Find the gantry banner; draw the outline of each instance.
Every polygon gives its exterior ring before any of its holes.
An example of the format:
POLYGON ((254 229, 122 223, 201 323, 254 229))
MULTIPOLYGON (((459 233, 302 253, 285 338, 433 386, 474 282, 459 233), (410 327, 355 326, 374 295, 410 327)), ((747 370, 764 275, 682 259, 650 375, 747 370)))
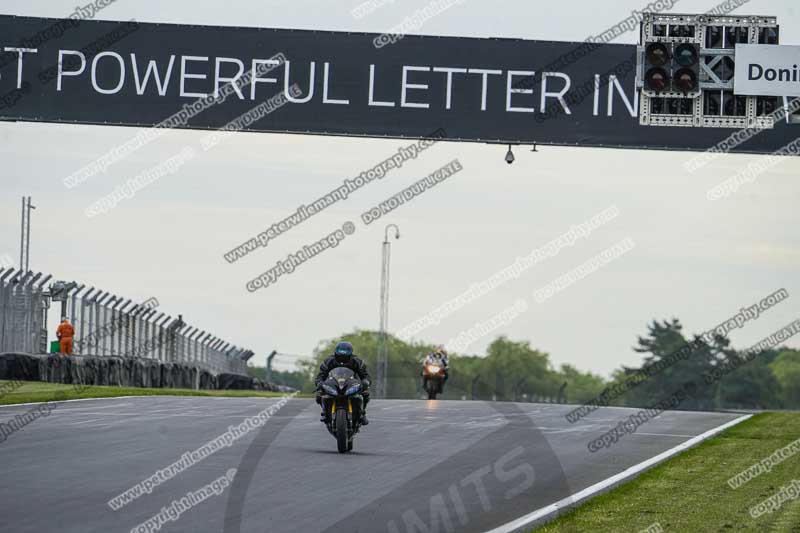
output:
MULTIPOLYGON (((705 150, 731 135, 733 130, 639 126, 639 100, 635 87, 636 47, 632 45, 444 37, 206 26, 0 16, 0 120, 10 120, 202 129, 236 128, 249 131, 401 138, 421 138, 443 130, 447 139, 480 142, 525 143, 645 149, 705 150)), ((774 130, 767 130, 732 148, 735 152, 770 153, 788 144, 799 129, 782 120, 774 130)))

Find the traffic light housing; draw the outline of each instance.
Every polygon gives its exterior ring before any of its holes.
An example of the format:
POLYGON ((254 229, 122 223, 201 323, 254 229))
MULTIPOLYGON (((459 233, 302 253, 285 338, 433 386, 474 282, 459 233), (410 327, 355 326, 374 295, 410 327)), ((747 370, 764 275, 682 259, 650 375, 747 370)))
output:
POLYGON ((645 57, 646 62, 645 83, 645 87, 649 90, 657 92, 661 92, 669 89, 670 81, 670 77, 667 70, 670 59, 670 52, 669 48, 665 43, 659 42, 650 43, 646 48, 645 57))
POLYGON ((673 43, 657 41, 647 44, 645 49, 644 88, 655 93, 673 92, 685 95, 699 95, 700 67, 700 45, 693 43, 673 43))
POLYGON ((672 90, 686 94, 697 92, 699 88, 700 64, 700 45, 693 43, 683 43, 674 45, 672 60, 672 90))

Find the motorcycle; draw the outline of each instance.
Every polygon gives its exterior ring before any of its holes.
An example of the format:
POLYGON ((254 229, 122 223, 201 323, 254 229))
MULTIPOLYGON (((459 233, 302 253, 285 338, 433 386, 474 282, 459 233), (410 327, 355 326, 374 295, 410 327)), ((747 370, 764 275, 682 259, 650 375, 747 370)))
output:
POLYGON ((321 383, 322 395, 322 404, 327 417, 325 423, 328 430, 336 439, 339 453, 346 453, 352 451, 354 436, 358 433, 361 426, 363 399, 361 392, 364 385, 351 369, 342 367, 331 369, 325 381, 321 383))
POLYGON ((435 400, 438 394, 442 393, 444 381, 444 369, 441 365, 431 361, 426 361, 423 366, 423 389, 427 392, 429 400, 435 400))

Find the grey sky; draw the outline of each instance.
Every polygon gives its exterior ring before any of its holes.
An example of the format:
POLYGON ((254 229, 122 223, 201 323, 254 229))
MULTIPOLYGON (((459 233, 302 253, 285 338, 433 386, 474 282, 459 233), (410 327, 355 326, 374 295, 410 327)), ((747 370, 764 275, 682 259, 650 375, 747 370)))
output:
MULTIPOLYGON (((263 134, 240 134, 155 183, 104 216, 88 219, 82 213, 89 204, 207 133, 178 131, 142 150, 70 192, 60 180, 137 133, 129 128, 0 123, 0 253, 18 257, 19 196, 35 197, 32 267, 141 300, 156 295, 164 310, 238 344, 255 349, 259 364, 271 349, 294 354, 309 354, 316 342, 356 328, 377 329, 382 222, 366 228, 357 219, 363 211, 452 160, 459 158, 465 170, 385 219, 400 226, 403 236, 393 244, 391 326, 396 330, 602 210, 616 204, 621 215, 588 237, 419 335, 422 339, 441 343, 525 298, 532 304, 527 312, 468 349, 479 354, 496 334, 505 334, 549 353, 554 364, 568 363, 606 375, 623 364, 636 365, 641 357, 630 349, 651 319, 679 317, 690 333, 710 328, 782 286, 794 296, 730 337, 738 347, 750 344, 796 318, 800 291, 799 162, 789 159, 727 199, 709 203, 704 193, 757 158, 744 155, 723 157, 691 176, 681 166, 692 154, 545 147, 536 155, 519 146, 514 166, 503 163, 504 147, 443 142, 383 180, 373 183, 232 266, 223 260, 222 253, 392 154, 404 142, 263 134), (359 223, 357 233, 262 292, 247 294, 243 284, 297 249, 328 234, 347 220, 359 223), (627 236, 636 241, 636 249, 542 304, 533 303, 532 292, 627 236)), ((359 21, 349 11, 360 3, 310 0, 212 2, 192 1, 119 0, 98 18, 181 23, 384 32, 427 4, 427 0, 395 0, 359 21)), ((419 32, 426 34, 578 41, 605 30, 648 2, 640 1, 551 3, 511 0, 500 2, 468 0, 427 22, 419 32)), ((791 0, 753 0, 737 13, 777 15, 782 25, 782 44, 800 44, 800 7, 791 0)), ((0 13, 39 16, 67 16, 76 6, 75 0, 0 0, 0 13)), ((716 1, 680 0, 674 11, 699 13, 717 5, 716 1)), ((636 42, 631 32, 616 42, 636 42)))

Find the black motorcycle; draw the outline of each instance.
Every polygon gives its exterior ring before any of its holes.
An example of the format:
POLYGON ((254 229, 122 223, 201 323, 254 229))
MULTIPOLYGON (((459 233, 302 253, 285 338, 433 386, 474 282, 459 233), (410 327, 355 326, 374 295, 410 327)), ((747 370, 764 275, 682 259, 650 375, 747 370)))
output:
POLYGON ((344 367, 338 367, 330 371, 326 380, 321 383, 322 394, 322 405, 326 415, 325 423, 328 430, 336 439, 338 451, 342 454, 353 450, 353 438, 360 430, 363 404, 363 397, 361 393, 363 384, 353 371, 344 367))

